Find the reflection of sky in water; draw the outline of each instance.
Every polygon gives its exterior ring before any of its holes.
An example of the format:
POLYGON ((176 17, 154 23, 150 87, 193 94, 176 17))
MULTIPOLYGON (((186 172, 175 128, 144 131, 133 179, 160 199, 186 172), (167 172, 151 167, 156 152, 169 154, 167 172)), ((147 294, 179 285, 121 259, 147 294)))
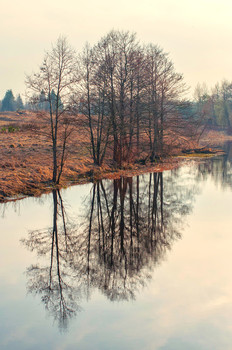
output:
MULTIPOLYGON (((131 302, 111 302, 96 289, 88 302, 81 301, 82 311, 72 319, 66 332, 59 332, 56 324, 46 311, 38 295, 34 297, 26 292, 27 279, 25 272, 30 264, 40 261, 35 252, 31 252, 24 247, 20 241, 30 230, 52 226, 52 196, 44 196, 40 199, 27 199, 15 205, 8 204, 5 213, 5 217, 0 219, 1 230, 0 241, 1 252, 0 257, 0 276, 1 280, 0 297, 0 349, 51 349, 114 350, 118 349, 201 350, 230 350, 232 341, 232 280, 230 269, 232 256, 231 211, 232 194, 230 188, 223 192, 219 186, 216 187, 211 178, 199 184, 200 189, 194 197, 193 209, 184 224, 182 239, 176 241, 163 259, 152 273, 152 278, 136 295, 136 300, 131 302)), ((90 192, 91 184, 62 191, 64 201, 70 206, 72 212, 83 212, 82 200, 90 192)), ((183 172, 184 180, 178 175, 180 184, 185 181, 194 182, 195 170, 192 168, 183 172)))

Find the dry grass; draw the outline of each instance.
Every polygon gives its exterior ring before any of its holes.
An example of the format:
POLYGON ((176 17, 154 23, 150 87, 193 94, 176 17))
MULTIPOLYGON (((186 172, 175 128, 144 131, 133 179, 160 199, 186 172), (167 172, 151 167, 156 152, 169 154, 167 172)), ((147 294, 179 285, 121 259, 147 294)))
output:
MULTIPOLYGON (((0 148, 0 201, 4 201, 17 198, 21 196, 30 195, 36 196, 47 191, 51 191, 52 165, 52 151, 51 142, 44 132, 40 132, 42 127, 46 127, 43 120, 40 120, 36 113, 28 112, 21 114, 7 112, 9 113, 0 113, 0 135, 1 139, 0 148)), ((77 183, 91 181, 101 178, 117 178, 121 176, 131 176, 146 172, 155 171, 161 171, 179 166, 180 159, 167 159, 158 164, 142 165, 135 164, 132 159, 133 164, 125 164, 124 170, 119 170, 113 171, 110 156, 106 162, 101 168, 94 166, 88 151, 87 132, 79 128, 72 136, 72 145, 70 145, 70 154, 65 166, 60 186, 67 186, 71 183, 77 183)), ((167 148, 171 149, 176 142, 176 138, 174 134, 165 137, 170 140, 167 148)), ((188 140, 184 140, 180 144, 179 139, 178 146, 181 150, 181 144, 186 148, 186 145, 192 143, 188 140)), ((215 141, 215 135, 208 135, 208 139, 213 138, 215 141)), ((223 140, 223 135, 219 135, 219 139, 223 140)), ((207 144, 207 138, 203 141, 207 144)))
MULTIPOLYGON (((24 195, 38 195, 45 191, 50 189, 51 185, 49 180, 52 178, 52 148, 51 143, 48 137, 36 129, 38 122, 38 116, 34 113, 28 113, 21 115, 14 113, 0 113, 0 135, 1 139, 0 148, 0 200, 10 199, 8 197, 14 197, 19 194, 24 195), (14 127, 14 132, 10 127, 14 127)), ((84 150, 79 147, 79 151, 72 154, 64 170, 63 184, 73 178, 77 178, 77 174, 87 172, 91 164, 91 160, 86 156, 87 149, 84 150)))
POLYGON ((226 141, 232 141, 232 135, 228 135, 222 130, 206 130, 202 136, 201 140, 200 141, 200 145, 208 147, 218 146, 222 146, 226 141))

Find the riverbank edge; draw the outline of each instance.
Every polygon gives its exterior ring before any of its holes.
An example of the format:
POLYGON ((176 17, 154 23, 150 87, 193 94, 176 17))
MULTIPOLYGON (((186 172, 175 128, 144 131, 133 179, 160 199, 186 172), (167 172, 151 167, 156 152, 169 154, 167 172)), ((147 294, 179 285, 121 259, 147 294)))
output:
POLYGON ((205 158, 218 156, 223 154, 222 152, 215 154, 195 155, 197 154, 185 155, 181 154, 164 158, 155 163, 143 164, 134 163, 124 167, 123 169, 118 169, 99 167, 93 165, 89 167, 88 171, 79 172, 76 176, 69 177, 64 176, 60 182, 60 184, 55 186, 51 181, 36 181, 25 182, 23 188, 19 188, 12 186, 9 191, 0 193, 0 203, 4 203, 12 201, 17 201, 29 197, 40 197, 41 195, 50 193, 55 189, 60 189, 67 188, 71 186, 97 182, 104 179, 118 179, 122 177, 131 177, 149 173, 166 171, 175 169, 184 164, 194 161, 199 161, 205 158))

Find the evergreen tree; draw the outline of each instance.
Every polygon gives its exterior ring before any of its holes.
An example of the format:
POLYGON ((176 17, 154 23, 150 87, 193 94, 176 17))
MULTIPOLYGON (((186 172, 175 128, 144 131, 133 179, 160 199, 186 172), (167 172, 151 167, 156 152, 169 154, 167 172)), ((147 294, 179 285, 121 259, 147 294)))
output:
POLYGON ((16 105, 14 96, 12 90, 7 90, 5 95, 2 101, 2 106, 1 110, 4 111, 15 111, 15 107, 16 105))
POLYGON ((16 110, 20 110, 24 109, 24 105, 21 97, 20 94, 19 94, 16 99, 16 110))
MULTIPOLYGON (((56 111, 57 100, 57 96, 54 90, 52 89, 51 93, 51 97, 50 100, 48 96, 48 100, 52 101, 51 102, 53 112, 55 109, 56 111)), ((63 106, 60 96, 58 98, 58 108, 61 112, 63 110, 63 106)))
POLYGON ((48 101, 45 94, 44 90, 42 90, 39 97, 39 103, 38 107, 40 111, 41 110, 48 111, 49 110, 49 106, 48 101))

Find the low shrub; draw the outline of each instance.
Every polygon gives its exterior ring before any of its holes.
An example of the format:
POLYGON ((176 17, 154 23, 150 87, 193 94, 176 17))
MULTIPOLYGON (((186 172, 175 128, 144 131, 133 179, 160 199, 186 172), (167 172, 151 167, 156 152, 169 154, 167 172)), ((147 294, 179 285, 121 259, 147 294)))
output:
POLYGON ((8 125, 8 132, 10 133, 15 132, 15 128, 14 127, 10 125, 9 127, 8 125))

